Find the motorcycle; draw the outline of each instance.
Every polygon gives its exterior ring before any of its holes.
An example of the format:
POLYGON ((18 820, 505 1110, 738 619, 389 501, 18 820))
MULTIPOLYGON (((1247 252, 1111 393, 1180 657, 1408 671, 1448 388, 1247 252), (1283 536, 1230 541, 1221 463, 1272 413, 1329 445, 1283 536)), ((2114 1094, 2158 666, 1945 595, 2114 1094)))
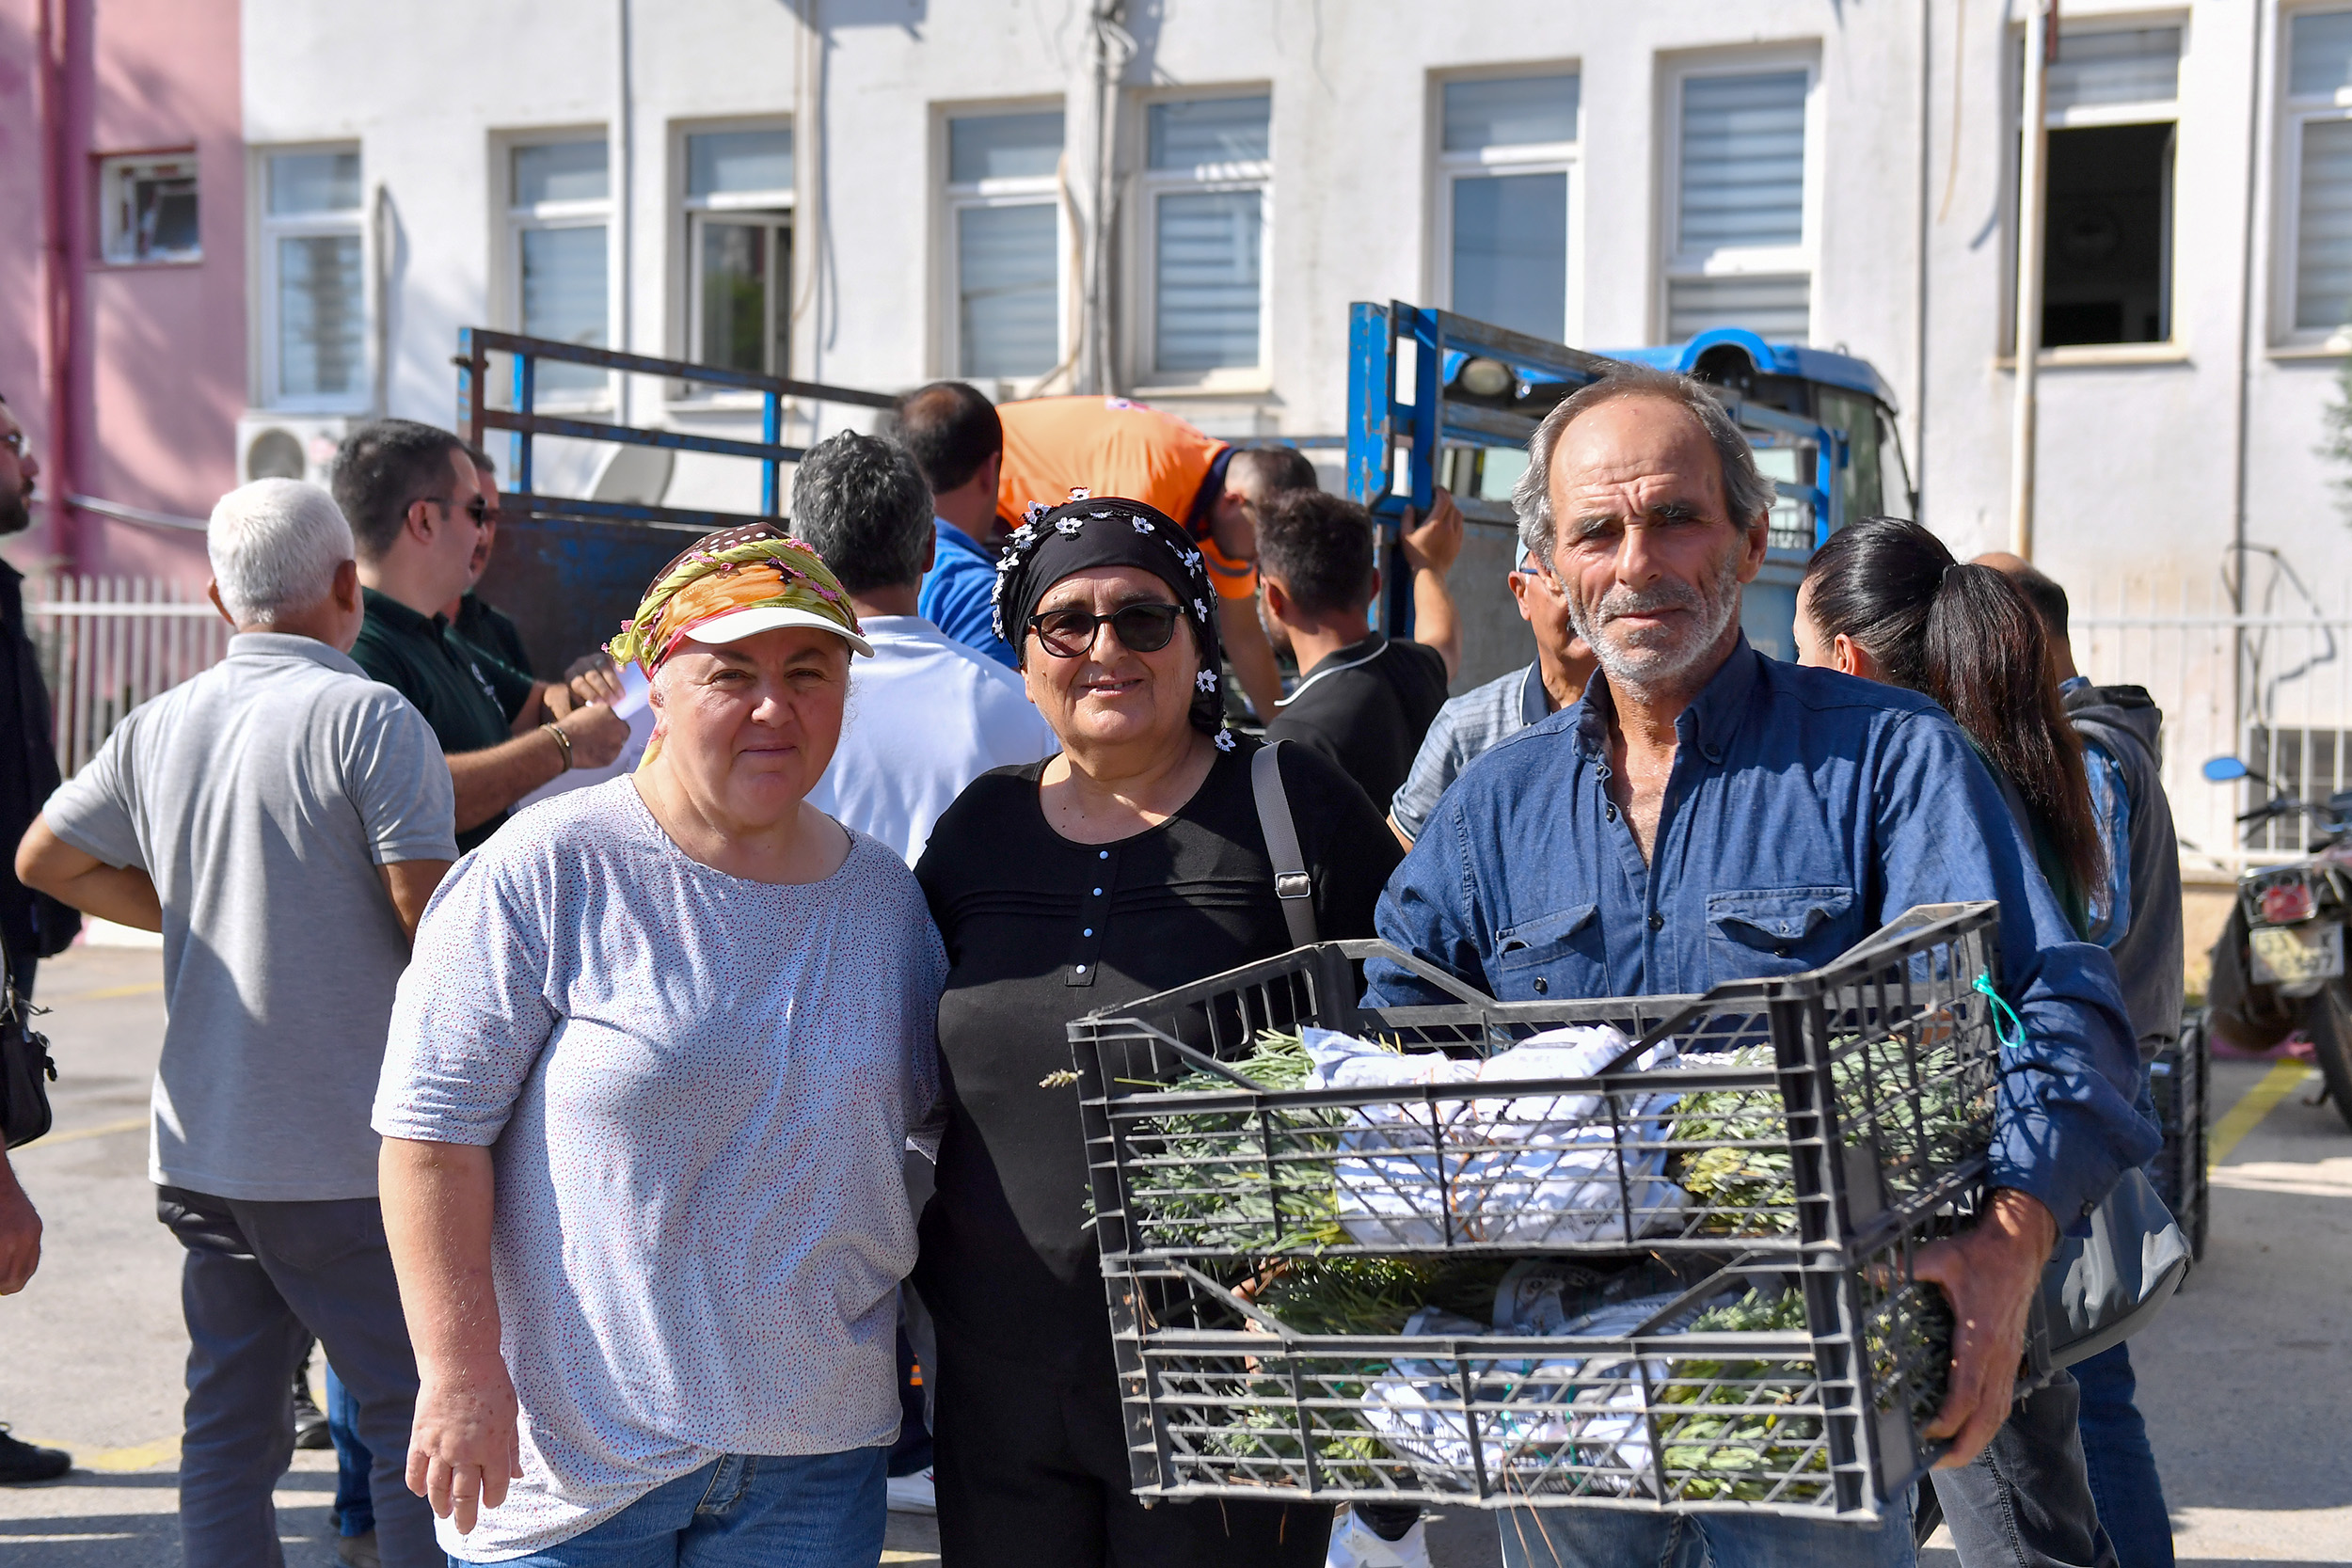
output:
POLYGON ((2352 1127, 2352 989, 2345 973, 2345 926, 2352 918, 2352 791, 2338 792, 2318 807, 2284 792, 2233 755, 2208 760, 2201 769, 2206 780, 2220 784, 2251 779, 2271 790, 2271 797, 2236 819, 2249 828, 2280 818, 2308 817, 2314 829, 2306 858, 2282 865, 2248 870, 2237 881, 2237 903, 2244 942, 2237 955, 2246 980, 2245 996, 2226 1003, 2217 983, 2216 1015, 2230 1032, 2250 1040, 2283 1036, 2287 1020, 2309 1038, 2326 1087, 2322 1095, 2352 1127))

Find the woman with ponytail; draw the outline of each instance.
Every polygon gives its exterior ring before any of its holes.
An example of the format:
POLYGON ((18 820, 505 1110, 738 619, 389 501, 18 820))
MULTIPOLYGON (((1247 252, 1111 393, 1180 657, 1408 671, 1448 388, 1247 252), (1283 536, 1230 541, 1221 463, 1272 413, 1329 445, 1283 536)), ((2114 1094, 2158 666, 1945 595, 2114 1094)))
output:
MULTIPOLYGON (((2012 582, 1992 567, 1959 562, 1941 542, 1916 522, 1875 515, 1841 530, 1815 554, 1798 594, 1795 637, 1800 662, 1919 692, 1946 708, 1988 766, 2077 940, 2087 938, 2089 893, 2105 876, 2104 851, 2093 814, 2080 740, 2067 721, 2045 656, 2044 625, 2012 582)), ((2060 1371, 2049 1386, 2019 1402, 1985 1450, 1963 1469, 1932 1471, 1933 1483, 1963 1568, 2008 1562, 2118 1564, 2112 1543, 2097 1518, 2077 1429, 2080 1393, 2071 1375, 2060 1371)))
POLYGON ((2087 933, 2089 896, 2105 877, 2105 855, 2090 796, 2081 742, 2067 720, 2045 657, 2046 632, 2039 616, 2008 577, 1991 567, 1959 562, 1937 537, 1915 522, 1877 515, 1841 530, 1814 556, 1800 592, 1796 629, 1799 661, 1911 689, 1931 698, 1952 715, 1996 778, 2034 847, 2040 866, 2079 938, 2087 933))

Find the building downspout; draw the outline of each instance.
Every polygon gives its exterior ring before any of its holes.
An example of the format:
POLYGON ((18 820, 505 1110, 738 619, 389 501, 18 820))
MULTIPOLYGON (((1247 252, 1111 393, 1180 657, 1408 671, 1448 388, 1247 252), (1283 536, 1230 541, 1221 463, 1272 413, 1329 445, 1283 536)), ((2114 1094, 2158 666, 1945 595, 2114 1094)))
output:
MULTIPOLYGON (((790 354, 806 371, 787 369, 787 374, 821 382, 823 364, 821 286, 826 262, 825 107, 826 37, 819 11, 820 0, 799 0, 798 12, 802 24, 796 42, 795 101, 792 117, 796 186, 792 235, 793 269, 799 276, 792 290, 788 333, 790 354)), ((780 410, 780 438, 788 440, 797 419, 805 418, 808 443, 816 441, 822 404, 802 406, 787 397, 780 410)))
MULTIPOLYGON (((1926 489, 1930 330, 1931 253, 1931 107, 1933 5, 1923 1, 1919 8, 1919 149, 1917 209, 1914 425, 1910 510, 1914 521, 1925 522, 1923 499, 1926 489)), ((1955 72, 1955 92, 1960 86, 1955 72)))
POLYGON ((2263 23, 2267 7, 2258 3, 2253 8, 2249 76, 2246 200, 2241 257, 2239 356, 2235 403, 2233 535, 2229 571, 2223 575, 2231 595, 2233 620, 2233 712, 2234 742, 2242 742, 2246 710, 2247 629, 2243 623, 2247 610, 2245 593, 2249 497, 2250 385, 2254 332, 2254 261, 2259 200, 2257 184, 2265 120, 2262 103, 2264 66, 2263 23))
MULTIPOLYGON (((631 70, 631 0, 616 0, 616 110, 613 156, 618 169, 615 215, 616 243, 618 246, 616 346, 621 352, 633 352, 632 309, 633 248, 633 87, 631 70)), ((625 426, 631 423, 633 376, 625 372, 618 376, 616 422, 625 426)))
POLYGON ((2029 562, 2033 553, 2039 329, 2042 308, 2045 205, 2047 65, 2054 37, 2046 0, 2026 0, 2028 14, 2025 45, 2015 300, 2014 391, 2011 436, 2010 552, 2029 562))
POLYGON ((43 328, 48 420, 46 462, 48 487, 49 547, 52 555, 72 562, 77 542, 68 498, 78 488, 74 459, 79 427, 72 403, 75 320, 72 241, 70 232, 68 118, 65 100, 67 66, 71 54, 73 0, 39 0, 38 36, 41 145, 43 328))
POLYGON ((1120 20, 1123 0, 1093 0, 1079 70, 1066 118, 1073 156, 1065 159, 1065 190, 1072 206, 1079 250, 1078 321, 1066 366, 1073 371, 1074 392, 1109 393, 1118 386, 1114 344, 1111 263, 1118 195, 1116 153, 1120 116, 1120 80, 1137 46, 1120 20))

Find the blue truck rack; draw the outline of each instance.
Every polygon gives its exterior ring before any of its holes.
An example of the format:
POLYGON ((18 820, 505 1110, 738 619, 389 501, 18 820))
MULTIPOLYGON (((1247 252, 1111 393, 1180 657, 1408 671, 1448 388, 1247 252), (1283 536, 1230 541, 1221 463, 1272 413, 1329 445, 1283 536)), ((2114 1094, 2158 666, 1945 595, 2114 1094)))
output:
MULTIPOLYGON (((1517 557, 1508 486, 1524 466, 1525 448, 1544 415, 1563 397, 1627 362, 1684 371, 1714 384, 1718 397, 1755 444, 1778 495, 1765 569, 1748 594, 1750 636, 1784 656, 1797 582, 1813 550, 1850 517, 1882 509, 1884 486, 1880 477, 1858 498, 1851 467, 1857 434, 1901 461, 1892 432, 1892 391, 1866 360, 1822 350, 1772 343, 1740 328, 1714 329, 1678 346, 1595 353, 1548 341, 1447 311, 1393 301, 1351 306, 1347 448, 1348 492, 1382 520, 1391 537, 1406 508, 1425 512, 1438 484, 1450 487, 1485 555, 1517 557), (1840 417, 1818 415, 1816 388, 1830 389, 1840 417)), ((1381 617, 1390 630, 1409 631, 1411 606, 1406 574, 1391 570, 1381 617)), ((1472 658, 1457 685, 1500 674, 1472 658)))

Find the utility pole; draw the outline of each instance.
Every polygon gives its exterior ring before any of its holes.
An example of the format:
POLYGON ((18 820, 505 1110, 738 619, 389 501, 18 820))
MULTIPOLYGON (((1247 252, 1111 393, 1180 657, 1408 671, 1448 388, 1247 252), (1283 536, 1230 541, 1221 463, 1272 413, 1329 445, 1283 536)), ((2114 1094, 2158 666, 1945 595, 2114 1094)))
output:
POLYGON ((2056 0, 2026 0, 2027 15, 2024 60, 2015 300, 2014 388, 2011 444, 2010 552, 2029 562, 2033 554, 2036 465, 2036 407, 2043 267, 2047 137, 2046 133, 2047 66, 2054 52, 2056 0))

